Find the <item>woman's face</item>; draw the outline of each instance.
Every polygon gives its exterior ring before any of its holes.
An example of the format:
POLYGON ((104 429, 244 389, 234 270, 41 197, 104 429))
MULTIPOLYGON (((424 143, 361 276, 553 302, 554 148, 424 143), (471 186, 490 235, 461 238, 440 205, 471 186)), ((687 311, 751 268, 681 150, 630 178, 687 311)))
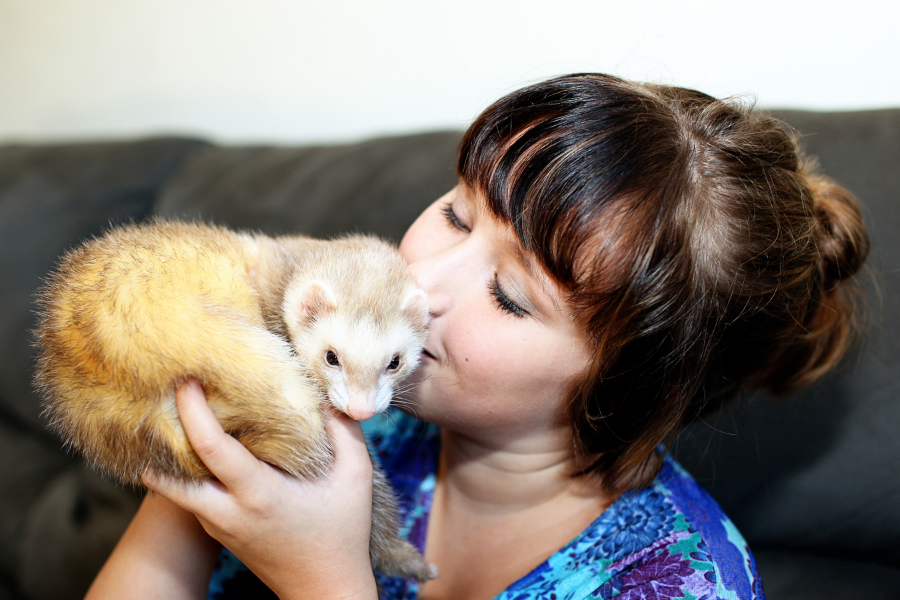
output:
POLYGON ((522 443, 531 448, 548 434, 571 431, 562 406, 571 384, 589 365, 590 353, 586 337, 573 321, 559 289, 532 257, 524 253, 512 229, 491 216, 479 195, 460 184, 429 207, 408 230, 399 248, 429 299, 431 315, 430 332, 420 366, 413 378, 416 382, 411 410, 420 418, 458 432, 483 439, 487 443, 522 443))

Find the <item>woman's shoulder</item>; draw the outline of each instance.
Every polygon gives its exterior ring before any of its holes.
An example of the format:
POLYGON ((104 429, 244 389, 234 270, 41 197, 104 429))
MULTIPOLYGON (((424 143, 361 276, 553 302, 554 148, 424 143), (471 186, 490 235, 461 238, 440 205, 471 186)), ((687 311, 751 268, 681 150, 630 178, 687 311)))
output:
POLYGON ((740 600, 761 599, 764 595, 754 560, 742 536, 714 500, 673 460, 667 458, 659 474, 650 486, 625 493, 573 541, 499 597, 504 600, 526 600, 543 596, 542 591, 552 591, 558 599, 595 597, 606 598, 723 598, 740 600))
POLYGON ((690 551, 680 552, 684 559, 690 558, 690 568, 704 571, 704 578, 715 584, 716 598, 765 598, 760 577, 754 558, 746 541, 735 525, 718 504, 677 461, 669 457, 664 463, 661 472, 654 481, 654 487, 673 508, 678 522, 675 528, 686 541, 686 545, 675 544, 671 548, 672 553, 678 552, 683 548, 690 551))

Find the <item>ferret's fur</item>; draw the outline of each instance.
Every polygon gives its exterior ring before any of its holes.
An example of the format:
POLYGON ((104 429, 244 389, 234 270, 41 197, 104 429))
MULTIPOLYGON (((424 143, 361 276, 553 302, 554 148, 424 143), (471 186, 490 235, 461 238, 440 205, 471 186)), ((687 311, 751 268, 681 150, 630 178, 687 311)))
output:
MULTIPOLYGON (((97 469, 124 482, 139 485, 141 472, 150 469, 192 481, 211 476, 192 449, 182 429, 174 401, 177 382, 191 376, 202 384, 211 409, 225 430, 260 459, 299 477, 315 477, 327 471, 333 457, 323 420, 322 403, 327 396, 337 408, 363 419, 386 408, 396 385, 416 367, 425 337, 428 312, 426 295, 416 287, 397 251, 387 243, 365 235, 327 241, 298 236, 275 238, 200 224, 158 221, 119 228, 66 254, 39 296, 38 358, 37 382, 46 399, 45 409, 53 427, 97 469)), ((376 468, 371 553, 374 568, 384 573, 428 580, 435 573, 414 548, 396 536, 396 502, 383 475, 376 468)))

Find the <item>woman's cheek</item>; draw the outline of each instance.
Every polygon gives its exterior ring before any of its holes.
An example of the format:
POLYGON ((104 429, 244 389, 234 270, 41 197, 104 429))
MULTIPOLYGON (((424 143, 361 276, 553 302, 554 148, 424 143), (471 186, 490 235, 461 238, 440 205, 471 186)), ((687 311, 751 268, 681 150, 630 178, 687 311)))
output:
POLYGON ((457 376, 460 385, 473 391, 482 391, 496 393, 516 388, 527 378, 527 369, 523 363, 527 354, 526 338, 515 334, 514 329, 501 322, 504 315, 499 315, 500 319, 490 319, 491 315, 482 313, 478 315, 484 318, 469 324, 447 340, 457 376))

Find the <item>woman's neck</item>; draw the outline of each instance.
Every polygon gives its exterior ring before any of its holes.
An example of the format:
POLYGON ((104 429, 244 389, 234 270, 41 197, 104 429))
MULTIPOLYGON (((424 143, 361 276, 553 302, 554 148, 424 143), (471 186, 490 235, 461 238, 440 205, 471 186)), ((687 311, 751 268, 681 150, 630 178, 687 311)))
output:
POLYGON ((575 537, 613 502, 592 479, 571 477, 575 467, 570 445, 533 440, 528 443, 502 447, 481 444, 470 438, 443 429, 440 465, 429 520, 425 557, 439 567, 440 577, 422 586, 420 597, 426 600, 460 598, 491 598, 529 572, 575 537))
POLYGON ((472 510, 483 511, 488 514, 515 512, 554 502, 567 495, 589 498, 594 501, 603 495, 595 480, 571 477, 577 471, 571 444, 564 440, 542 439, 503 445, 487 445, 471 438, 445 429, 442 433, 442 445, 438 477, 445 486, 445 493, 452 495, 446 499, 466 503, 472 510))

